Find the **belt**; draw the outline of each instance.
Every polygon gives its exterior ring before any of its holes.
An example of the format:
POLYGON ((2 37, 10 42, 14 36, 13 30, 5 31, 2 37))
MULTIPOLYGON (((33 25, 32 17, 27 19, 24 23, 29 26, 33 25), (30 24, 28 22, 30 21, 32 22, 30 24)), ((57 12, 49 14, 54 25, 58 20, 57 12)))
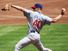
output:
MULTIPOLYGON (((34 30, 29 31, 32 33, 33 33, 37 32, 34 30)), ((39 33, 39 32, 38 31, 38 33, 39 33)))

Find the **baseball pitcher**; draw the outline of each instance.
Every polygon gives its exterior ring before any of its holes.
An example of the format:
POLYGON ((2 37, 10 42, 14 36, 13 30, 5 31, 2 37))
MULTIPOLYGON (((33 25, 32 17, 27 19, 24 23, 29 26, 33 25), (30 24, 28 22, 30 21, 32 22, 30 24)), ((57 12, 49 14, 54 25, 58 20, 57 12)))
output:
POLYGON ((16 44, 15 49, 14 51, 20 51, 20 49, 28 45, 28 44, 32 44, 31 43, 35 46, 36 46, 36 48, 40 51, 53 51, 51 49, 47 48, 45 48, 42 44, 40 40, 40 31, 44 25, 48 24, 49 25, 52 23, 54 23, 58 21, 59 19, 63 17, 65 10, 65 8, 62 8, 60 15, 56 16, 58 17, 52 18, 51 18, 43 14, 42 13, 43 5, 39 3, 36 3, 35 5, 31 7, 33 10, 29 10, 22 7, 21 7, 14 5, 10 4, 6 5, 6 7, 1 10, 9 10, 9 6, 16 9, 21 11, 22 13, 23 11, 24 17, 25 15, 28 21, 28 27, 29 31, 28 29, 28 35, 26 36, 22 39, 16 44))

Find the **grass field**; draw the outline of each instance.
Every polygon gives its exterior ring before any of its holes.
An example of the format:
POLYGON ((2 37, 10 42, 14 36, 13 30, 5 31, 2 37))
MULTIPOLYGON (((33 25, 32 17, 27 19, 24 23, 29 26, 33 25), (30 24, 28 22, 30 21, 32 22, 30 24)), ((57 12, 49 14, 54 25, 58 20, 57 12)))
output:
MULTIPOLYGON (((47 47, 53 50, 54 51, 68 51, 68 24, 52 24, 51 26, 47 26, 47 25, 43 27, 43 30, 42 28, 40 35, 41 33, 41 40, 45 47, 47 47)), ((25 25, 0 25, 0 51, 14 51, 15 44, 22 38, 28 34, 26 34, 27 30, 27 26, 25 25)), ((32 44, 30 45, 29 45, 26 47, 20 50, 23 51, 37 51, 37 50, 32 44)))

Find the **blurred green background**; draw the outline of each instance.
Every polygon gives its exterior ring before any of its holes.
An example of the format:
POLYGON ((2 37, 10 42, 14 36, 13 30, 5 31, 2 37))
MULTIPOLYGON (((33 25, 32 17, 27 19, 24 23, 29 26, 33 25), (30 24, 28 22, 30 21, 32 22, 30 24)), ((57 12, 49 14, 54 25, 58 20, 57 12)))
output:
MULTIPOLYGON (((41 39, 42 42, 44 46, 53 50, 54 51, 68 51, 68 24, 53 24, 49 26, 47 26, 47 25, 43 27, 43 28, 40 33, 41 39)), ((16 44, 20 39, 24 38, 27 34, 26 32, 29 30, 27 30, 28 26, 26 25, 0 25, 0 51, 14 51, 14 48, 16 44)), ((27 46, 24 48, 20 50, 22 51, 38 51, 36 47, 35 47, 31 44, 27 46)))

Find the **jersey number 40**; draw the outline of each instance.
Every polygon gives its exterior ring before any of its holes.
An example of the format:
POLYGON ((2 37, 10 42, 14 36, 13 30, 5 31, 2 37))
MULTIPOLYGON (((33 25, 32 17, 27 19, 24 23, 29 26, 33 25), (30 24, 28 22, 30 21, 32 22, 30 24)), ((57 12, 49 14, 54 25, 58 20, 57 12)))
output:
POLYGON ((42 23, 42 21, 38 19, 39 20, 35 20, 33 23, 33 27, 38 30, 40 27, 41 29, 42 23))

